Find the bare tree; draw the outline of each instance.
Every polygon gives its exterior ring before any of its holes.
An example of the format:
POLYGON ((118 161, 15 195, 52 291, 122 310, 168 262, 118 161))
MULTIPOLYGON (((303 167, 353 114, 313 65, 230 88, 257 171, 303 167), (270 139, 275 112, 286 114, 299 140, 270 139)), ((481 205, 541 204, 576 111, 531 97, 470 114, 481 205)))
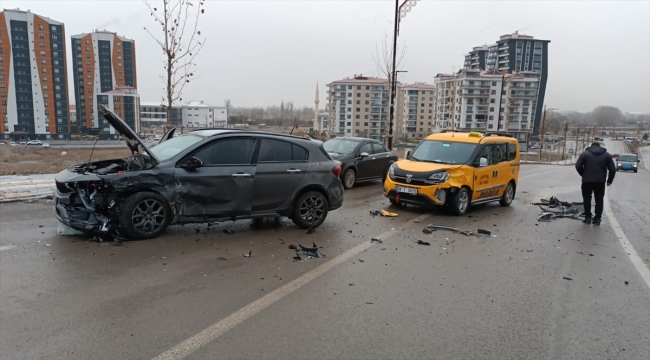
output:
POLYGON ((201 38, 201 33, 198 29, 199 16, 205 13, 204 6, 206 0, 196 0, 195 4, 187 0, 162 0, 162 11, 148 0, 143 0, 144 4, 150 9, 151 15, 158 25, 162 27, 163 35, 160 37, 155 35, 146 27, 144 28, 158 44, 165 55, 164 68, 166 74, 159 76, 163 82, 166 95, 167 111, 167 124, 170 128, 173 123, 173 104, 177 101, 182 101, 182 93, 186 84, 197 78, 195 74, 197 67, 194 59, 205 44, 205 38, 201 38))
MULTIPOLYGON (((393 73, 393 49, 389 44, 388 35, 385 35, 382 41, 382 45, 381 52, 378 45, 376 45, 375 54, 372 55, 380 77, 383 77, 387 79, 389 88, 389 92, 383 93, 380 100, 382 108, 385 101, 389 103, 392 90, 392 83, 398 81, 399 77, 398 73, 396 73, 396 79, 392 79, 393 73)), ((403 64, 406 50, 406 45, 397 50, 396 56, 395 69, 401 69, 403 64)), ((386 126, 384 130, 386 135, 388 135, 390 131, 390 122, 386 121, 386 126)), ((395 107, 394 116, 395 124, 396 126, 398 115, 397 110, 395 107)), ((390 116, 390 108, 388 108, 386 113, 388 119, 390 116)), ((395 93, 396 105, 397 103, 397 93, 395 93)), ((395 92, 397 92, 397 86, 395 86, 395 92)), ((382 121, 380 117, 379 121, 380 125, 382 121)))
POLYGON ((224 100, 224 105, 227 109, 226 111, 228 116, 230 114, 230 110, 232 103, 231 105, 231 100, 228 98, 224 100))
POLYGON ((610 125, 620 123, 622 123, 624 119, 623 113, 617 107, 607 106, 597 106, 592 112, 594 121, 602 126, 603 125, 610 125))
POLYGON ((293 101, 288 101, 290 102, 286 102, 285 106, 286 108, 289 112, 289 118, 290 116, 289 123, 292 124, 293 124, 293 118, 292 120, 293 114, 293 101))

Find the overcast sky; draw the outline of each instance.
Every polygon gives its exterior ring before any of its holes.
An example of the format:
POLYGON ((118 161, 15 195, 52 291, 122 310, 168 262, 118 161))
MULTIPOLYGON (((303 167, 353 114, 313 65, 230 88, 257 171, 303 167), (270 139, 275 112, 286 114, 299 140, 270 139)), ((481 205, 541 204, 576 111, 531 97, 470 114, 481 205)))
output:
MULTIPOLYGON (((403 69, 408 71, 400 80, 408 82, 432 82, 436 73, 457 70, 462 66, 465 54, 474 46, 493 43, 502 35, 516 30, 549 41, 549 71, 546 100, 548 106, 565 110, 588 111, 599 105, 612 105, 629 112, 650 112, 650 2, 646 1, 441 1, 421 0, 401 23, 399 45, 407 47, 403 69)), ((296 107, 313 105, 315 85, 320 82, 321 108, 325 102, 326 83, 356 74, 377 75, 373 54, 384 37, 392 34, 394 1, 303 0, 287 1, 207 0, 205 15, 201 17, 199 29, 207 36, 207 43, 197 59, 201 77, 186 88, 183 98, 187 100, 202 100, 220 105, 229 97, 233 106, 265 106, 293 100, 296 107)), ((147 9, 140 0, 100 0, 66 1, 0 0, 0 7, 29 9, 34 13, 65 23, 70 60, 70 35, 105 29, 136 40, 139 90, 142 101, 158 101, 164 93, 158 76, 162 71, 162 54, 143 27, 154 25, 147 9)))

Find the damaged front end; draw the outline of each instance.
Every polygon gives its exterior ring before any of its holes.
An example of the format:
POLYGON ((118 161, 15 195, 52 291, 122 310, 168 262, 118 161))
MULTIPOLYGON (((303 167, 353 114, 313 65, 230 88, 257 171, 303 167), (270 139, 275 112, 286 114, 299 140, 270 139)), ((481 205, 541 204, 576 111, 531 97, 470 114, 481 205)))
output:
MULTIPOLYGON (((118 197, 112 186, 95 174, 76 174, 69 170, 64 170, 55 177, 56 189, 53 196, 55 217, 63 224, 89 235, 103 237, 109 234, 117 217, 116 208, 118 197)), ((120 234, 114 233, 114 237, 120 234)))

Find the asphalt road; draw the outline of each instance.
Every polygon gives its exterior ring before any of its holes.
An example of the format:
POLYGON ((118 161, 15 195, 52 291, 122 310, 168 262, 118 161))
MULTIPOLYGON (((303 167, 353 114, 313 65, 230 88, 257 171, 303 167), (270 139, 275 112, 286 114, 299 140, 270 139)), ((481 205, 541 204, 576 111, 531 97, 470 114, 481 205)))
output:
POLYGON ((325 224, 309 236, 289 223, 277 227, 273 222, 252 227, 250 222, 225 223, 211 226, 172 227, 159 239, 126 243, 121 248, 56 234, 57 223, 51 213, 51 203, 41 202, 0 205, 0 359, 390 359, 649 359, 650 351, 650 279, 643 279, 650 263, 649 219, 650 172, 620 173, 607 193, 613 214, 599 228, 562 218, 548 223, 537 223, 538 209, 529 203, 552 195, 579 202, 579 179, 572 166, 526 165, 522 168, 517 198, 509 209, 490 204, 477 207, 464 217, 455 217, 439 211, 391 206, 382 197, 378 182, 347 191, 344 207, 331 213, 325 224), (421 230, 428 223, 451 225, 468 231, 482 228, 494 231, 497 237, 470 237, 442 230, 426 236, 421 230), (293 262, 289 244, 311 245, 314 241, 328 257, 293 262), (371 217, 368 210, 385 208, 400 214, 397 218, 371 217), (415 239, 429 241, 431 246, 416 245, 415 239), (379 237, 383 243, 370 243, 370 237, 379 237), (222 232, 225 227, 235 231, 231 236, 222 232), (252 250, 252 258, 241 256, 252 250))

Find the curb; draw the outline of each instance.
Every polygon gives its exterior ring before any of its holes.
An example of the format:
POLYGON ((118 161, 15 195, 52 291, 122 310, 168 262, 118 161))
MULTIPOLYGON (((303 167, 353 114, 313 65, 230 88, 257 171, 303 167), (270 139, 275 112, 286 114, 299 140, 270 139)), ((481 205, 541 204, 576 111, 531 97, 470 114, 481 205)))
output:
POLYGON ((564 164, 557 164, 545 162, 527 162, 521 161, 520 164, 525 165, 529 164, 532 165, 545 165, 564 166, 575 166, 575 164, 574 163, 564 164))
POLYGON ((51 200, 53 197, 53 195, 35 195, 37 196, 33 196, 17 198, 4 199, 0 200, 0 204, 7 203, 11 203, 27 201, 32 200, 46 199, 51 200))

